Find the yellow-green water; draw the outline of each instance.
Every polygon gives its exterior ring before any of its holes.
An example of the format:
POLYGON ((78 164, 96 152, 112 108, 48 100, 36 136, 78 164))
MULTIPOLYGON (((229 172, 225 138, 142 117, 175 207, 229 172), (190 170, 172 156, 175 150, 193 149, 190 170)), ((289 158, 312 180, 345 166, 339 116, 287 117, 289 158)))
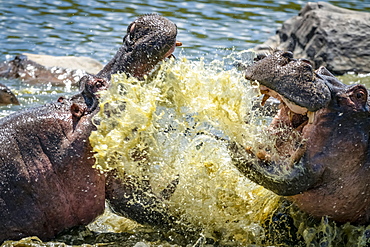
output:
POLYGON ((158 192, 179 175, 179 183, 168 204, 174 215, 182 220, 202 229, 204 236, 214 238, 214 231, 221 235, 221 239, 248 242, 247 238, 260 238, 261 227, 254 223, 259 218, 265 218, 277 196, 248 181, 230 163, 230 159, 224 142, 217 140, 213 135, 219 135, 232 138, 244 143, 254 141, 260 126, 244 124, 251 107, 251 100, 256 91, 236 70, 224 71, 218 61, 207 65, 202 62, 190 62, 184 59, 176 63, 172 62, 163 65, 154 78, 141 82, 133 78, 126 79, 124 75, 114 77, 112 87, 102 96, 101 111, 98 117, 100 121, 97 132, 92 133, 90 140, 96 152, 97 166, 103 170, 115 168, 123 170, 126 174, 149 178, 153 189, 158 192), (132 158, 132 153, 141 150, 146 153, 144 161, 132 158))
MULTIPOLYGON (((214 136, 237 141, 245 146, 272 145, 273 141, 264 131, 264 119, 252 111, 252 103, 257 93, 256 86, 245 80, 240 72, 235 69, 225 70, 223 61, 214 61, 207 64, 202 61, 189 61, 185 59, 164 63, 154 76, 144 81, 140 81, 120 75, 114 77, 112 87, 102 95, 101 110, 97 117, 99 121, 98 131, 92 133, 90 140, 96 152, 97 165, 101 170, 118 169, 127 174, 149 178, 154 191, 159 192, 175 178, 179 175, 179 183, 176 190, 167 203, 171 214, 179 220, 192 226, 200 231, 191 234, 199 234, 199 238, 223 245, 246 245, 250 244, 265 245, 291 245, 289 234, 296 234, 296 243, 305 246, 316 246, 320 244, 324 246, 366 246, 367 232, 370 228, 365 226, 339 225, 324 218, 320 221, 315 221, 292 206, 287 206, 282 199, 271 192, 251 182, 243 176, 232 166, 225 142, 214 136), (280 211, 294 220, 281 226, 268 223, 271 218, 276 216, 280 211), (132 154, 140 150, 146 153, 144 159, 135 159, 132 154)), ((122 223, 123 231, 134 230, 138 225, 122 223)), ((120 226, 113 224, 118 232, 120 226)))

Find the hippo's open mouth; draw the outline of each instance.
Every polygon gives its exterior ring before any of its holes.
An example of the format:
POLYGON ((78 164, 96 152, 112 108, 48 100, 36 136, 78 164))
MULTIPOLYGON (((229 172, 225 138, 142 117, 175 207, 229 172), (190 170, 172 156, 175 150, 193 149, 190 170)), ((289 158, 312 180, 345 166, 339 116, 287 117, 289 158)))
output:
POLYGON ((268 99, 268 98, 272 97, 280 101, 279 110, 272 123, 273 125, 277 124, 281 126, 282 125, 293 128, 298 131, 302 131, 303 127, 309 123, 313 123, 315 118, 315 112, 310 111, 306 108, 298 105, 283 96, 275 91, 263 85, 260 85, 260 92, 264 95, 261 103, 262 107, 268 99))
POLYGON ((302 128, 309 123, 314 123, 316 111, 326 107, 331 98, 331 92, 324 79, 326 71, 322 73, 315 71, 309 61, 302 59, 294 59, 291 52, 278 51, 268 56, 257 57, 257 61, 246 70, 246 79, 258 81, 260 84, 260 90, 263 95, 262 106, 270 96, 280 100, 281 104, 279 112, 273 121, 273 125, 280 124, 302 131, 302 128))
POLYGON ((369 169, 369 121, 370 117, 369 104, 369 92, 365 86, 357 84, 345 85, 324 67, 314 70, 311 64, 303 59, 294 59, 291 52, 276 51, 268 56, 258 57, 256 62, 246 68, 246 79, 259 82, 261 94, 264 94, 262 105, 271 96, 281 101, 280 109, 266 130, 267 141, 252 147, 247 147, 234 141, 228 141, 228 147, 231 159, 236 168, 249 179, 279 195, 286 196, 296 204, 300 209, 316 218, 327 217, 339 222, 368 223, 370 213, 368 199, 370 195, 368 187, 369 169))

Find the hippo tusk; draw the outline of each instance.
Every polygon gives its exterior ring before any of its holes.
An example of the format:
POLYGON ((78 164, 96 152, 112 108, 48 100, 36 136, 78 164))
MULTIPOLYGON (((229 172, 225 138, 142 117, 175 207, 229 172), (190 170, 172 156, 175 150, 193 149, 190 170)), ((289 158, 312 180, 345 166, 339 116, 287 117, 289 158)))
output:
POLYGON ((182 42, 178 41, 175 42, 175 43, 171 48, 165 55, 164 57, 167 58, 172 58, 176 59, 176 58, 173 54, 173 53, 175 49, 175 47, 180 46, 182 46, 182 42))
POLYGON ((263 98, 261 102, 261 106, 264 106, 266 102, 270 97, 268 94, 264 94, 263 98))
POLYGON ((315 118, 316 112, 314 112, 308 111, 307 114, 307 116, 309 119, 308 123, 311 124, 314 122, 315 118))

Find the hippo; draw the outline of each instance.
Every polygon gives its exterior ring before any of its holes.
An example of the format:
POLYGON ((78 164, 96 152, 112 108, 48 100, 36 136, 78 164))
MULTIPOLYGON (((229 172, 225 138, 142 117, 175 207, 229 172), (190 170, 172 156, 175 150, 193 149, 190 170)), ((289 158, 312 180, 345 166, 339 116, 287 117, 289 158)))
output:
POLYGON ((261 93, 265 95, 263 102, 270 96, 277 98, 281 101, 280 109, 268 127, 268 133, 276 139, 275 147, 278 154, 274 156, 266 150, 260 150, 245 146, 233 141, 228 141, 227 145, 233 163, 241 173, 256 183, 280 195, 285 197, 303 211, 315 218, 326 217, 340 223, 349 222, 356 224, 366 224, 370 222, 370 151, 369 141, 370 121, 368 90, 362 85, 345 85, 336 78, 324 67, 320 67, 315 71, 306 59, 294 59, 291 52, 275 51, 271 54, 264 56, 247 68, 245 74, 247 79, 259 82, 261 93))
MULTIPOLYGON (((65 229, 90 223, 105 210, 105 197, 113 193, 114 200, 118 201, 117 196, 126 197, 115 211, 146 224, 146 219, 130 205, 124 206, 129 203, 128 199, 136 196, 128 193, 136 193, 139 189, 125 190, 127 188, 134 188, 135 184, 123 185, 121 189, 119 182, 123 181, 113 173, 105 174, 94 168, 95 160, 89 140, 90 133, 95 130, 98 123, 93 122, 93 118, 99 110, 99 92, 108 88, 111 74, 122 73, 132 76, 142 77, 150 72, 158 62, 171 55, 176 45, 177 26, 164 17, 154 14, 149 14, 140 17, 130 25, 124 38, 124 43, 112 60, 96 75, 84 75, 80 81, 80 92, 69 98, 60 97, 57 101, 41 106, 20 111, 4 118, 0 119, 0 138, 2 146, 0 153, 0 243, 8 239, 17 240, 21 238, 34 235, 43 240, 49 240, 65 229), (108 177, 111 182, 106 182, 108 177)), ((150 203, 157 203, 156 208, 162 207, 164 198, 159 195, 157 200, 151 200, 157 196, 149 191, 145 195, 150 198, 150 203)), ((144 215, 151 216, 149 207, 140 207, 144 215)), ((144 192, 139 196, 145 199, 144 192)), ((149 220, 149 224, 157 221, 149 220)))
POLYGON ((19 105, 19 102, 17 98, 11 90, 6 86, 4 84, 0 83, 0 106, 3 105, 7 105, 11 104, 15 105, 19 105))

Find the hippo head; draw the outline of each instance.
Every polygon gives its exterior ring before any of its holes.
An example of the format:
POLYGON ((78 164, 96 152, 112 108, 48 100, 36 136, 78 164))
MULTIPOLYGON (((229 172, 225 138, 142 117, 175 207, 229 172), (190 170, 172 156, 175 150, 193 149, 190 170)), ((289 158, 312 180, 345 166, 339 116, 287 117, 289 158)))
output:
POLYGON ((368 179, 370 175, 369 148, 370 115, 367 89, 361 85, 345 85, 338 80, 326 69, 322 67, 314 71, 308 61, 301 59, 294 59, 290 52, 275 52, 271 55, 262 57, 246 70, 246 78, 260 82, 261 93, 265 94, 263 102, 270 96, 278 98, 281 102, 280 109, 267 130, 276 137, 276 149, 280 154, 279 158, 271 158, 267 152, 259 153, 235 143, 230 143, 229 148, 233 162, 242 173, 255 182, 280 195, 286 196, 293 201, 304 211, 316 217, 326 216, 340 222, 350 222, 365 223, 370 221, 370 193, 368 179))
POLYGON ((114 57, 97 75, 109 79, 111 75, 119 72, 128 74, 137 78, 142 79, 144 75, 148 74, 160 61, 167 57, 170 57, 176 46, 180 46, 182 44, 176 41, 177 29, 176 25, 170 21, 168 19, 156 14, 148 14, 140 17, 130 24, 127 29, 127 33, 123 39, 123 44, 114 57))

